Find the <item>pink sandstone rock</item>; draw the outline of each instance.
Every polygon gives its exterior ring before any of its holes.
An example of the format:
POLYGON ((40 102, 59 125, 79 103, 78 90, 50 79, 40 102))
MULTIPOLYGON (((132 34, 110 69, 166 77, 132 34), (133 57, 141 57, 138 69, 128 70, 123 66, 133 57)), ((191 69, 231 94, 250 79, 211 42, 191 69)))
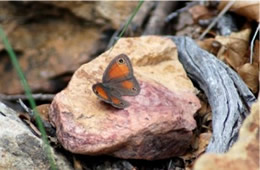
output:
POLYGON ((195 90, 182 67, 177 58, 177 52, 174 44, 170 39, 153 36, 148 36, 137 38, 126 38, 120 39, 110 54, 107 52, 98 57, 94 60, 80 67, 73 76, 67 88, 56 95, 51 105, 50 114, 50 119, 55 126, 58 139, 64 148, 74 153, 93 155, 107 154, 122 158, 154 160, 161 159, 184 154, 191 143, 192 131, 196 126, 196 122, 193 118, 194 113, 200 108, 200 103, 194 92, 195 90), (92 91, 92 85, 97 82, 100 82, 102 75, 107 65, 114 57, 120 53, 124 53, 128 55, 132 62, 135 76, 140 83, 141 91, 138 96, 124 96, 124 99, 132 104, 123 110, 119 110, 106 103, 100 101, 92 91))

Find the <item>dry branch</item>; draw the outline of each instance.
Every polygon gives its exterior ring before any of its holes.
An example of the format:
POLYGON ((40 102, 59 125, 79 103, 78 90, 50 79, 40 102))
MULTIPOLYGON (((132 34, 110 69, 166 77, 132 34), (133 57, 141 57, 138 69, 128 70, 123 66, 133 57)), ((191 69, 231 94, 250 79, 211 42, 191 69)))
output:
MULTIPOLYGON (((29 98, 25 95, 20 95, 22 94, 14 95, 8 95, 0 94, 0 99, 5 100, 17 100, 19 99, 26 100, 29 98)), ((32 97, 36 100, 46 100, 51 101, 54 97, 56 95, 52 94, 44 94, 38 93, 40 94, 32 94, 32 97)))
POLYGON ((202 49, 190 38, 186 37, 171 37, 174 42, 177 44, 179 59, 182 63, 189 76, 194 82, 198 83, 201 89, 205 92, 212 110, 213 118, 212 122, 213 130, 213 135, 207 148, 207 152, 213 152, 222 153, 227 151, 237 139, 240 126, 245 118, 249 113, 249 109, 252 103, 256 100, 254 96, 239 76, 229 67, 213 55, 202 49))

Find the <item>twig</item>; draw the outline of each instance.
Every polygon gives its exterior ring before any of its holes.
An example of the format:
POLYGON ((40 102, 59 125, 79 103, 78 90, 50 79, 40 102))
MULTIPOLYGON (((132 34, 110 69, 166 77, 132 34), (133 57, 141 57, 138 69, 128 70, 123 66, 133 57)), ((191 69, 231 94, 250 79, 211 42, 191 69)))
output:
POLYGON ((172 165, 172 158, 169 162, 167 170, 170 170, 172 165))
MULTIPOLYGON (((16 100, 20 99, 22 100, 26 100, 29 98, 25 95, 8 95, 0 94, 0 99, 5 100, 16 100)), ((53 99, 55 95, 53 94, 44 94, 38 93, 40 94, 32 94, 32 97, 36 100, 46 100, 50 101, 53 100, 53 99)))
POLYGON ((170 21, 174 18, 176 17, 182 12, 186 11, 191 7, 199 3, 196 1, 188 3, 187 4, 185 7, 179 9, 174 12, 173 12, 165 18, 165 22, 169 22, 170 21))
MULTIPOLYGON (((36 122, 35 113, 34 111, 26 106, 21 99, 18 99, 18 101, 22 108, 29 114, 30 118, 33 122, 36 122)), ((55 130, 49 122, 43 119, 42 118, 43 125, 46 131, 49 136, 55 136, 55 130)), ((38 131, 37 135, 38 134, 42 135, 41 131, 40 134, 38 131)), ((34 131, 37 129, 33 129, 34 131)))
POLYGON ((258 26, 254 34, 250 44, 250 64, 254 63, 253 62, 253 53, 254 43, 257 33, 260 29, 260 24, 258 24, 258 26))
POLYGON ((31 118, 33 118, 34 114, 33 111, 26 106, 21 99, 18 99, 18 101, 22 108, 28 113, 31 118))
POLYGON ((229 2, 222 10, 218 15, 207 28, 204 32, 200 35, 199 40, 202 40, 206 34, 210 31, 212 27, 216 24, 220 17, 222 17, 230 8, 235 2, 234 0, 233 0, 229 2))

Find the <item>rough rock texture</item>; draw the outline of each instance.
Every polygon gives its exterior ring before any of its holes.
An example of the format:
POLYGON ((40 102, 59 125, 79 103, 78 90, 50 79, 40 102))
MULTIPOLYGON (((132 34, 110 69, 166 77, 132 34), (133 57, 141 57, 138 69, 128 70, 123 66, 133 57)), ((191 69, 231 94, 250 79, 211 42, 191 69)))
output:
POLYGON ((92 2, 94 1, 74 2, 59 2, 45 1, 44 3, 50 4, 54 5, 58 7, 64 8, 70 11, 75 15, 78 17, 83 18, 87 21, 90 21, 95 23, 96 24, 112 24, 113 28, 114 28, 118 29, 121 25, 132 12, 139 2, 135 1, 98 1, 92 2))
MULTIPOLYGON (((67 83, 70 76, 78 67, 89 60, 98 53, 105 50, 113 29, 119 29, 124 20, 130 15, 138 2, 47 2, 2 2, 0 6, 0 23, 4 30, 13 48, 17 55, 19 62, 24 73, 33 92, 47 92, 52 93, 64 88, 67 83)), ((24 91, 16 72, 12 67, 11 63, 2 43, 0 43, 0 93, 9 94, 18 94, 24 91)))
MULTIPOLYGON (((0 102, 0 162, 0 169, 22 170, 33 169, 49 169, 49 164, 48 159, 43 148, 42 140, 41 140, 33 134, 17 116, 15 112, 0 102)), ((68 161, 62 156, 56 153, 55 154, 55 159, 57 164, 60 169, 68 170, 72 168, 68 161)))
POLYGON ((239 138, 237 142, 233 146, 226 154, 205 154, 198 159, 194 166, 194 170, 227 170, 225 169, 232 170, 244 170, 248 169, 253 170, 257 170, 260 168, 259 163, 259 106, 259 101, 252 106, 251 114, 245 119, 240 130, 239 138))
POLYGON ((189 146, 191 142, 192 131, 196 126, 193 116, 200 106, 199 100, 195 95, 195 90, 191 82, 188 78, 182 66, 178 61, 176 48, 173 42, 167 38, 151 36, 136 38, 124 38, 120 39, 113 49, 103 54, 92 61, 80 67, 73 76, 67 88, 56 95, 51 105, 50 114, 50 118, 57 129, 56 133, 59 140, 64 147, 72 152, 92 155, 107 154, 123 158, 144 159, 160 159, 183 154, 189 146), (141 86, 141 91, 139 95, 134 97, 123 97, 132 104, 131 106, 123 110, 119 110, 100 101, 92 91, 92 85, 97 82, 101 81, 102 75, 109 62, 119 53, 124 53, 130 57, 134 68, 135 75, 141 86))

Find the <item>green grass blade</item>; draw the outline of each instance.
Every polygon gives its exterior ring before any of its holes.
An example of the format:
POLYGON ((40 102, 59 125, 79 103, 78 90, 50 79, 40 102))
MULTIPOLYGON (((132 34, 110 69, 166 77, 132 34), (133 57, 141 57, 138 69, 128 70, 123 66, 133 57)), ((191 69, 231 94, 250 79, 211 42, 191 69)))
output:
POLYGON ((119 39, 123 36, 129 25, 132 21, 137 12, 138 12, 144 1, 145 0, 140 0, 137 6, 133 12, 131 16, 124 27, 122 31, 119 35, 119 37, 118 35, 119 39))
POLYGON ((32 94, 29 86, 27 82, 20 66, 17 60, 17 58, 9 42, 8 41, 7 37, 6 37, 1 25, 0 26, 0 37, 9 55, 11 61, 21 81, 21 83, 25 91, 25 93, 29 101, 31 108, 33 108, 35 115, 35 119, 39 129, 42 135, 42 139, 44 144, 44 150, 45 150, 48 157, 50 163, 51 169, 55 170, 56 168, 57 170, 56 165, 53 154, 52 154, 50 146, 48 141, 46 132, 43 125, 41 118, 36 108, 36 104, 33 98, 32 99, 32 94))
POLYGON ((130 17, 127 21, 123 28, 123 29, 120 33, 118 37, 113 44, 111 49, 110 50, 109 54, 107 55, 109 55, 117 41, 123 36, 127 29, 129 25, 132 21, 135 16, 141 7, 144 1, 145 0, 140 0, 137 6, 134 10, 130 17))

